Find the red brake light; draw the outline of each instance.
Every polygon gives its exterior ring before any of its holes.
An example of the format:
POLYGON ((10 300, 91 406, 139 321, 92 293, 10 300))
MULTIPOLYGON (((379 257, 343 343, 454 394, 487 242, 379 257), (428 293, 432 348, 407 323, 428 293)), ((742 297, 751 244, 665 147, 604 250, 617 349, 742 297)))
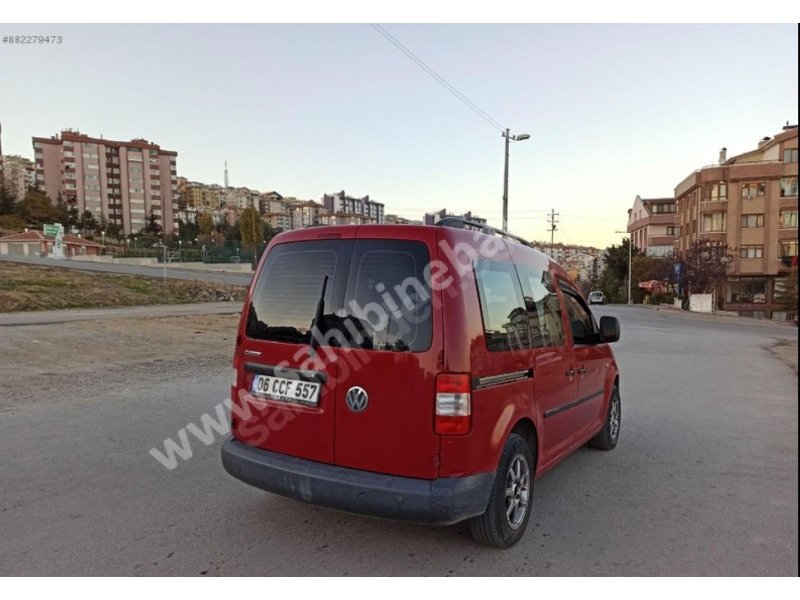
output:
POLYGON ((471 383, 469 374, 456 374, 445 373, 437 375, 436 381, 435 418, 435 433, 443 435, 465 435, 471 431, 471 383))

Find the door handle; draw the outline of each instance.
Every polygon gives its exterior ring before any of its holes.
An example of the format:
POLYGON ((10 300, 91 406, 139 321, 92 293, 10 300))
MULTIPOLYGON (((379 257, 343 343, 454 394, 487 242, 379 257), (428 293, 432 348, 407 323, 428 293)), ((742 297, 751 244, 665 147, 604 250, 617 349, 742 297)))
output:
POLYGON ((583 367, 582 367, 578 369, 577 373, 581 375, 585 375, 587 371, 587 369, 583 367))
POLYGON ((576 373, 576 371, 572 368, 571 368, 567 370, 565 374, 567 377, 571 377, 575 375, 576 373))

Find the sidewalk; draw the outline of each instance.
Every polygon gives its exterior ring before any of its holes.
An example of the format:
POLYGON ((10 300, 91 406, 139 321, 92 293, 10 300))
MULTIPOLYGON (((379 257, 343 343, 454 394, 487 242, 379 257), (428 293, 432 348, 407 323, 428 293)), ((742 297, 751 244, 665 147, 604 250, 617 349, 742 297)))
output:
POLYGON ((633 304, 632 308, 643 309, 661 312, 690 319, 720 320, 730 322, 734 322, 746 325, 763 325, 772 326, 797 331, 797 327, 790 321, 775 321, 767 319, 755 319, 748 317, 742 317, 729 311, 706 313, 695 312, 679 309, 669 304, 649 305, 651 304, 633 304))
POLYGON ((9 326, 40 325, 95 320, 197 315, 220 314, 240 314, 243 305, 239 302, 209 302, 203 303, 165 305, 151 305, 115 308, 87 309, 69 309, 65 310, 0 313, 0 327, 9 326))

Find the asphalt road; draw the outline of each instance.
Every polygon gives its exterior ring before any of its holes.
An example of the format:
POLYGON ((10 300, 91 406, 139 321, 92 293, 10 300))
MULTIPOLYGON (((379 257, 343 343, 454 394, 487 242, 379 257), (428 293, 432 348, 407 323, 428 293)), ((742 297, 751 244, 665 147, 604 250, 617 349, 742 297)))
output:
MULTIPOLYGON (((193 457, 169 472, 147 452, 225 397, 231 367, 223 355, 191 360, 148 362, 107 373, 105 377, 61 379, 32 378, 26 398, 0 399, 0 575, 764 575, 798 575, 798 376, 767 349, 779 339, 797 340, 796 328, 770 323, 693 316, 641 308, 599 307, 597 313, 616 315, 622 323, 622 340, 614 347, 621 367, 623 414, 620 443, 612 453, 581 449, 535 484, 531 522, 525 538, 511 550, 499 551, 476 545, 463 525, 439 528, 375 520, 322 509, 258 491, 230 478, 220 467, 220 437, 208 447, 195 440, 193 457)), ((31 333, 43 338, 54 326, 32 326, 31 333)))
POLYGON ((245 273, 210 271, 195 269, 181 269, 177 267, 170 267, 166 269, 160 266, 148 266, 107 263, 23 256, 16 256, 0 255, 0 261, 4 261, 43 266, 55 267, 87 271, 128 274, 156 278, 161 278, 165 276, 169 279, 200 281, 215 283, 248 286, 252 277, 252 273, 245 273))

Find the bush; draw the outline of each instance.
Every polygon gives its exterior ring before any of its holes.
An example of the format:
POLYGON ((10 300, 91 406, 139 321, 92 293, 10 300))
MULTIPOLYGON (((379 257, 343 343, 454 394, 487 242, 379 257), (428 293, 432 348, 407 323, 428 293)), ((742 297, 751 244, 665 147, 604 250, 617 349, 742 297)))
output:
POLYGON ((657 293, 650 296, 650 303, 654 305, 663 304, 673 304, 674 295, 665 293, 663 294, 657 293))
POLYGON ((0 230, 6 230, 10 232, 14 232, 21 231, 25 228, 25 223, 22 219, 17 216, 13 215, 0 215, 0 230))

